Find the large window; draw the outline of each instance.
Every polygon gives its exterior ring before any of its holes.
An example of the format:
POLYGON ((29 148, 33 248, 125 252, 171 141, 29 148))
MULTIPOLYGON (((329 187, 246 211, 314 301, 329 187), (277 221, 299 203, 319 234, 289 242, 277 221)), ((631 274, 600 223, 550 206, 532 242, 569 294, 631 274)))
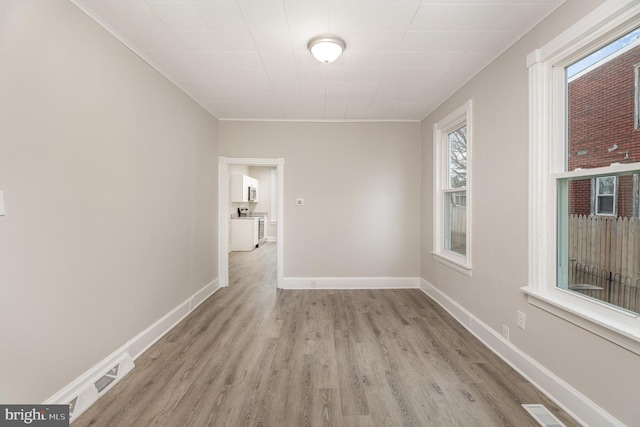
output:
POLYGON ((464 105, 434 125, 434 230, 434 258, 467 275, 471 275, 471 233, 470 190, 471 176, 470 172, 471 132, 471 100, 464 105))
POLYGON ((636 94, 637 66, 640 60, 640 5, 637 1, 606 3, 544 47, 531 53, 528 58, 530 82, 530 175, 530 224, 529 285, 524 289, 530 296, 529 301, 534 304, 640 354, 640 223, 637 217, 637 177, 640 172, 640 133, 636 126, 636 94))

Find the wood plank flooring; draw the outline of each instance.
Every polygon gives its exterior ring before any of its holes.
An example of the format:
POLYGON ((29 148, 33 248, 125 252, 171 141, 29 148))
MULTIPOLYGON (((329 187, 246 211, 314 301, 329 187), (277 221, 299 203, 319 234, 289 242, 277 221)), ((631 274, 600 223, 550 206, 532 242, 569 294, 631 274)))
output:
POLYGON ((230 257, 230 286, 217 292, 138 359, 134 370, 73 423, 74 427, 89 426, 500 426, 539 426, 519 405, 523 403, 543 403, 569 427, 578 425, 560 409, 480 343, 438 306, 418 290, 372 290, 350 291, 320 290, 276 290, 275 244, 267 244, 251 252, 233 252, 230 257))

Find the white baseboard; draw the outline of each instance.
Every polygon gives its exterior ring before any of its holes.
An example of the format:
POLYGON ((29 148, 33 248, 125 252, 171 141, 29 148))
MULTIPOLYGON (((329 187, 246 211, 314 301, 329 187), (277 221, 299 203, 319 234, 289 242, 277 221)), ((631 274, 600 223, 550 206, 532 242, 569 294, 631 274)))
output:
POLYGON ((354 289, 402 289, 419 288, 420 279, 416 277, 285 277, 283 280, 283 289, 354 289))
POLYGON ((70 421, 72 421, 93 404, 106 390, 99 395, 95 390, 94 383, 108 371, 119 360, 127 359, 129 355, 134 360, 161 338, 210 296, 219 289, 218 278, 206 285, 157 321, 131 339, 125 344, 84 373, 44 402, 44 404, 69 404, 75 397, 79 397, 70 421))
POLYGON ((428 296, 441 306, 486 346, 557 404, 580 423, 586 426, 600 426, 625 427, 622 423, 591 400, 508 341, 482 321, 474 316, 455 301, 424 279, 420 279, 420 289, 428 296))

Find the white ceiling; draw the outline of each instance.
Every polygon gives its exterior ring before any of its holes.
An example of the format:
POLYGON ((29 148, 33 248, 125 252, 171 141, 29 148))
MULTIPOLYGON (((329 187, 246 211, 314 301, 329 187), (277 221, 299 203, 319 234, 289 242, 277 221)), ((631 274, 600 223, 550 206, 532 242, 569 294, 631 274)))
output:
POLYGON ((421 120, 457 89, 561 4, 562 0, 71 0, 117 36, 219 119, 328 120, 421 120), (318 63, 307 50, 307 43, 314 36, 326 33, 334 34, 346 40, 346 50, 338 60, 330 64, 318 63))

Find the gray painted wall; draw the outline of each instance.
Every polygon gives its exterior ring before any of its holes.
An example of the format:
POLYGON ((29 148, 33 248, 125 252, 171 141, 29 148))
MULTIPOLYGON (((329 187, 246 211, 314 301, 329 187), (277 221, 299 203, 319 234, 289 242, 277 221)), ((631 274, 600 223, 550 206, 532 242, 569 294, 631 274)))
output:
POLYGON ((284 277, 419 277, 420 251, 420 125, 416 123, 347 123, 249 122, 221 121, 220 126, 220 155, 230 157, 284 158, 284 277), (295 206, 295 198, 304 198, 304 207, 295 206))
POLYGON ((512 343, 627 425, 638 425, 640 417, 637 404, 633 403, 640 389, 640 357, 605 340, 530 305, 519 287, 527 286, 528 250, 528 77, 526 66, 526 55, 549 41, 603 1, 569 1, 456 93, 422 123, 422 182, 425 196, 422 205, 422 277, 500 333, 504 324, 510 328, 512 343), (434 260, 430 253, 432 248, 433 152, 433 124, 472 98, 474 103, 473 118, 474 131, 473 140, 473 277, 469 278, 450 269, 434 260), (527 319, 525 332, 517 327, 517 310, 525 311, 527 319))
POLYGON ((44 401, 217 277, 217 121, 67 0, 2 0, 8 22, 0 22, 0 191, 4 191, 7 215, 0 217, 0 402, 38 403, 44 401))

